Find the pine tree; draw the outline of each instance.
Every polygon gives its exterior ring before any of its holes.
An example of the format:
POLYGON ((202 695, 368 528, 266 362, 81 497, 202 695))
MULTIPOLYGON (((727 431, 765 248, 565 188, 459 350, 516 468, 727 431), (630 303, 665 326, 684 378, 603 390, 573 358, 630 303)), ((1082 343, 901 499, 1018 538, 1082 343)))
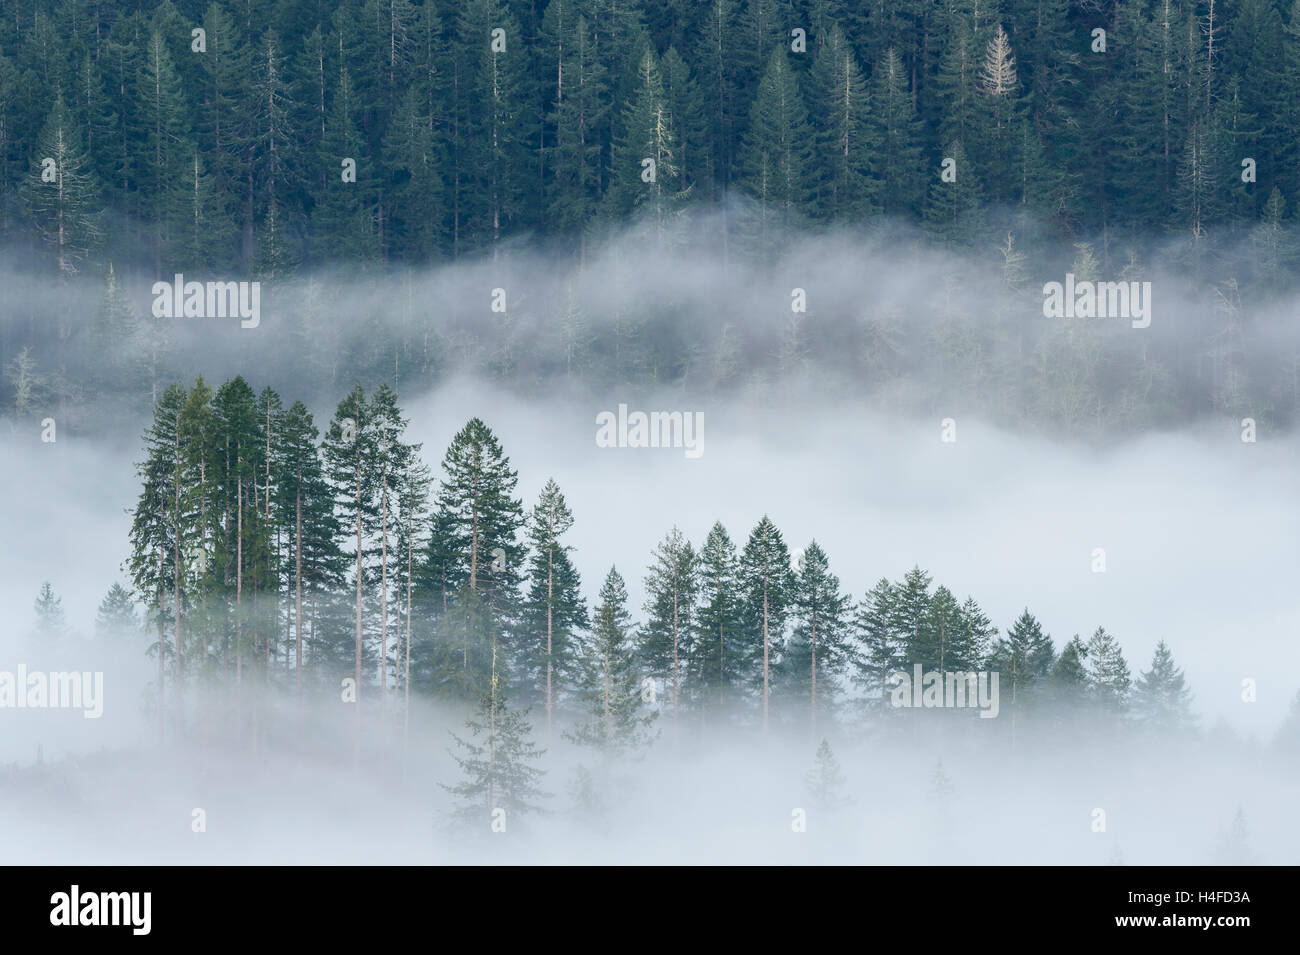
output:
POLYGON ((295 110, 284 51, 280 38, 274 30, 267 30, 252 59, 250 80, 245 85, 245 97, 239 113, 242 123, 239 139, 246 158, 243 187, 244 209, 245 261, 258 263, 262 274, 274 275, 282 271, 288 258, 286 234, 289 224, 286 213, 289 197, 295 186, 297 153, 291 118, 295 110), (261 223, 261 236, 255 236, 256 223, 261 223))
POLYGON ((763 729, 767 729, 772 672, 784 651, 786 617, 791 603, 794 582, 789 551, 780 532, 765 514, 749 536, 738 566, 737 581, 744 623, 747 682, 755 683, 759 689, 763 729))
POLYGON ((1026 703, 1049 675, 1054 657, 1051 637, 1043 632, 1040 624, 1026 608, 1007 632, 1005 637, 997 639, 990 654, 988 665, 990 669, 999 673, 1001 687, 1010 684, 1011 698, 1010 703, 1013 709, 1026 703))
POLYGON ((887 215, 915 214, 920 208, 925 178, 921 157, 921 130, 914 101, 910 93, 904 65, 897 51, 891 47, 885 52, 883 60, 874 64, 870 97, 872 121, 875 127, 873 141, 880 143, 875 163, 875 169, 880 182, 881 212, 887 215))
MULTIPOLYGON (((699 42, 703 50, 698 56, 702 63, 700 78, 702 96, 705 103, 710 135, 708 147, 709 180, 712 187, 709 197, 714 201, 731 188, 733 178, 739 135, 744 125, 741 69, 741 59, 734 55, 733 38, 736 32, 739 3, 734 0, 709 0, 702 37, 699 42)), ((724 224, 724 244, 726 240, 726 228, 724 224)))
POLYGON ((668 219, 678 205, 682 191, 679 168, 675 155, 677 146, 674 136, 674 126, 656 57, 652 49, 646 49, 637 71, 637 84, 634 94, 623 111, 614 149, 613 182, 610 199, 621 212, 640 207, 645 209, 654 227, 656 237, 662 242, 668 219))
POLYGON ((1074 715, 1079 713, 1087 700, 1087 671, 1088 649, 1076 633, 1065 645, 1053 665, 1050 673, 1056 708, 1066 715, 1074 715))
POLYGON ((860 649, 854 660, 853 682, 862 688, 867 708, 883 712, 888 704, 889 675, 905 668, 908 664, 906 635, 895 627, 899 618, 895 606, 897 597, 894 585, 882 577, 864 596, 857 606, 854 618, 854 628, 860 649))
POLYGON ((399 631, 398 643, 399 653, 397 661, 400 685, 403 693, 404 731, 409 730, 409 705, 412 645, 414 639, 415 591, 417 576, 417 562, 427 550, 430 524, 429 505, 432 476, 430 469, 412 455, 406 462, 398 480, 396 498, 398 524, 395 545, 396 568, 402 586, 404 633, 399 631))
POLYGON ((938 643, 929 637, 932 577, 915 565, 892 589, 890 602, 891 614, 889 627, 903 642, 905 659, 909 664, 925 663, 928 652, 927 648, 938 643))
POLYGON ((373 548, 370 544, 378 516, 376 501, 378 482, 374 467, 379 438, 363 388, 358 384, 339 405, 325 437, 322 448, 325 464, 325 475, 334 493, 336 513, 351 539, 352 561, 352 586, 354 593, 354 632, 353 675, 358 702, 361 694, 363 657, 365 653, 363 622, 364 595, 367 582, 367 565, 372 562, 373 548))
POLYGON ((944 148, 944 160, 952 159, 951 169, 955 178, 947 182, 937 174, 931 184, 924 214, 925 223, 930 232, 937 240, 949 245, 967 246, 975 244, 984 234, 985 222, 982 185, 967 158, 966 150, 958 140, 944 148))
POLYGON ((98 606, 95 622, 95 634, 97 639, 116 639, 135 636, 139 633, 140 623, 135 604, 128 591, 115 581, 98 606))
POLYGON ((183 208, 183 214, 177 213, 173 246, 175 258, 180 268, 186 270, 200 269, 226 260, 230 255, 222 249, 222 232, 228 230, 228 223, 221 211, 213 180, 199 150, 191 146, 184 172, 184 197, 178 208, 183 208))
POLYGON ((633 626, 627 607, 627 594, 624 580, 615 568, 611 568, 603 582, 593 614, 589 634, 582 649, 579 695, 586 708, 588 718, 569 735, 574 742, 595 748, 607 757, 616 757, 643 747, 650 742, 648 729, 657 716, 657 712, 646 712, 633 639, 633 626))
POLYGON ((281 431, 280 478, 276 486, 279 521, 288 544, 284 558, 286 579, 292 580, 292 615, 295 681, 300 690, 306 660, 304 653, 319 637, 314 623, 307 634, 307 614, 316 622, 330 594, 342 585, 344 557, 338 546, 344 532, 336 516, 333 497, 326 479, 316 442, 319 435, 310 413, 302 402, 296 400, 285 413, 281 431))
POLYGON ((1220 133, 1211 119, 1193 125, 1187 135, 1178 172, 1174 203, 1175 231, 1183 236, 1192 262, 1199 262, 1206 248, 1210 226, 1215 222, 1221 212, 1221 177, 1219 173, 1222 163, 1217 148, 1220 133))
POLYGON ((845 781, 839 762, 834 755, 827 740, 823 738, 817 749, 813 768, 805 777, 805 787, 815 807, 821 809, 834 809, 847 804, 850 800, 843 793, 845 781))
POLYGON ((710 530, 699 552, 700 584, 699 610, 696 615, 695 651, 688 660, 689 683, 698 695, 694 701, 701 706, 711 704, 720 709, 735 701, 741 690, 748 660, 752 658, 747 652, 740 618, 741 596, 738 589, 736 547, 722 524, 717 521, 710 530))
MULTIPOLYGON (((448 580, 459 583, 460 645, 443 644, 444 650, 459 657, 461 679, 478 688, 486 684, 484 632, 469 623, 471 616, 483 610, 494 634, 508 633, 516 625, 524 552, 517 535, 523 524, 522 501, 514 497, 518 478, 493 431, 480 419, 474 417, 453 439, 443 459, 443 476, 437 497, 436 547, 445 550, 450 565, 444 572, 448 580), (471 660, 470 648, 474 645, 481 651, 471 660)), ((507 661, 502 661, 502 672, 508 672, 507 661)))
POLYGON ((972 139, 978 143, 982 156, 982 180, 990 202, 1000 204, 1018 197, 1015 182, 1017 177, 1019 136, 1021 126, 1022 102, 1015 56, 1006 33, 999 24, 986 45, 977 83, 980 122, 972 139))
POLYGON ((597 52, 597 32, 589 18, 571 0, 554 0, 546 6, 543 28, 545 52, 547 102, 551 109, 549 138, 544 147, 547 176, 545 182, 548 228, 557 233, 577 233, 593 218, 599 197, 603 161, 601 136, 610 108, 610 79, 597 52))
POLYGON ((1186 687, 1183 673, 1175 664, 1166 643, 1161 639, 1155 650, 1150 670, 1141 673, 1135 685, 1134 708, 1138 717, 1149 727, 1158 731, 1183 731, 1193 727, 1195 720, 1190 708, 1192 695, 1186 687))
POLYGON ((175 643, 168 640, 166 629, 169 615, 174 623, 179 620, 180 607, 176 604, 183 544, 177 533, 179 521, 175 513, 183 477, 179 468, 179 437, 178 424, 185 399, 184 389, 173 383, 163 393, 155 406, 152 424, 145 434, 146 460, 136 465, 142 484, 141 493, 133 513, 129 536, 131 551, 126 563, 131 576, 134 594, 145 607, 156 628, 156 639, 148 652, 158 659, 157 698, 160 736, 163 731, 167 663, 173 656, 175 643), (168 614, 168 595, 172 600, 174 613, 168 614))
POLYGON ((393 182, 393 212, 391 229, 405 259, 414 262, 426 262, 438 252, 444 212, 441 174, 445 165, 441 143, 435 136, 434 117, 428 113, 428 98, 413 86, 408 91, 386 134, 384 143, 385 163, 390 170, 393 182))
POLYGON ((791 636, 780 662, 778 676, 784 692, 790 700, 808 701, 811 731, 816 732, 819 717, 832 713, 839 678, 849 661, 849 598, 841 592, 839 578, 830 571, 827 555, 814 540, 809 544, 794 572, 791 596, 794 624, 791 636))
POLYGON ((211 177, 212 200, 214 207, 214 246, 224 245, 224 262, 234 254, 235 223, 241 195, 240 126, 241 90, 249 69, 250 51, 234 20, 219 2, 213 2, 206 9, 203 20, 207 50, 199 59, 202 89, 196 123, 196 136, 201 148, 201 157, 211 177))
POLYGON ((871 119, 867 80, 848 42, 836 27, 826 44, 817 53, 811 76, 812 96, 818 105, 817 113, 829 118, 829 123, 821 127, 818 134, 818 147, 814 162, 817 178, 817 209, 820 216, 827 219, 860 222, 872 215, 876 207, 877 180, 874 171, 874 158, 881 146, 877 138, 878 127, 871 119))
POLYGON ((219 447, 215 492, 221 504, 220 537, 216 547, 215 574, 222 583, 223 596, 233 622, 233 632, 227 632, 222 649, 222 665, 229 666, 229 655, 233 648, 236 687, 242 689, 245 661, 254 662, 263 624, 258 618, 258 595, 264 579, 263 569, 267 554, 268 530, 263 508, 259 506, 257 489, 264 472, 266 434, 258 408, 257 395, 241 375, 218 387, 212 400, 219 447))
POLYGON ((35 633, 38 640, 45 642, 56 640, 66 633, 67 625, 62 605, 62 598, 56 596, 50 583, 46 581, 42 585, 35 603, 36 621, 35 633))
POLYGON ((668 114, 672 124, 672 138, 676 146, 676 157, 682 198, 692 198, 709 192, 708 145, 708 133, 704 104, 697 79, 691 67, 674 46, 669 46, 662 59, 661 67, 668 114))
POLYGON ((1126 713, 1131 685, 1129 669, 1118 643, 1100 626, 1088 642, 1088 684, 1092 700, 1108 716, 1121 717, 1126 713))
POLYGON ((961 606, 959 614, 961 631, 960 640, 954 640, 961 645, 961 660, 966 669, 976 669, 982 666, 989 654, 998 631, 973 598, 968 596, 961 606))
POLYGON ((393 614, 390 608, 390 596, 393 609, 401 606, 401 596, 395 592, 398 575, 393 572, 391 540, 395 543, 402 518, 400 507, 403 483, 417 460, 421 445, 403 441, 407 422, 398 405, 396 393, 385 382, 372 393, 367 415, 375 434, 373 470, 376 478, 375 498, 377 529, 379 540, 379 650, 381 702, 386 700, 389 682, 388 635, 393 614))
POLYGON ((934 83, 935 107, 939 114, 938 132, 943 142, 972 142, 977 130, 977 97, 980 78, 982 32, 977 32, 974 21, 975 10, 969 0, 949 4, 941 13, 944 23, 944 39, 934 83))
POLYGON ((80 263, 97 244, 101 236, 99 195, 100 188, 83 145, 74 117, 59 93, 56 97, 40 134, 33 154, 30 186, 26 191, 29 212, 38 236, 54 256, 61 274, 70 275, 79 271, 80 263))
MULTIPOLYGON (((136 338, 140 330, 138 320, 113 266, 110 262, 105 278, 104 293, 95 316, 94 347, 96 354, 103 355, 128 352, 136 343, 136 338)), ((129 384, 120 380, 113 382, 104 373, 103 384, 107 387, 129 384)))
POLYGON ((536 801, 550 796, 541 789, 540 781, 545 772, 534 765, 545 753, 532 740, 526 713, 511 708, 506 698, 504 683, 497 671, 494 647, 489 681, 474 715, 466 721, 470 740, 451 734, 463 755, 453 755, 464 777, 463 782, 450 786, 439 784, 462 802, 454 814, 463 821, 479 825, 497 822, 496 810, 503 810, 505 825, 513 816, 542 811, 536 801))
POLYGON ((694 652, 695 623, 700 597, 700 559, 689 541, 675 526, 657 546, 645 582, 647 597, 644 609, 647 618, 640 631, 640 662, 647 674, 663 674, 666 687, 671 685, 671 702, 674 720, 679 714, 683 693, 683 680, 694 652))
POLYGON ((529 57, 518 23, 503 0, 469 0, 463 9, 458 29, 461 54, 458 67, 459 80, 465 84, 457 119, 459 138, 453 182, 456 249, 490 246, 495 250, 503 235, 515 223, 528 222, 527 187, 529 183, 527 151, 534 138, 535 110, 530 109, 529 57))
POLYGON ((768 247, 770 232, 794 225, 797 213, 810 196, 812 134, 799 87, 784 48, 776 48, 771 54, 751 109, 742 153, 743 185, 756 202, 757 240, 760 250, 768 247))
POLYGON ((354 92, 348 72, 343 71, 329 113, 325 132, 317 162, 326 170, 325 185, 312 216, 316 242, 322 259, 364 263, 374 261, 379 255, 379 237, 376 230, 377 172, 356 120, 362 108, 354 92), (345 164, 350 160, 355 166, 355 182, 346 177, 345 164))
POLYGON ((1258 280, 1265 290, 1274 292, 1279 289, 1296 257, 1297 245, 1295 237, 1284 223, 1285 213, 1285 201, 1280 189, 1274 186, 1265 205, 1260 221, 1255 227, 1251 235, 1258 280))
POLYGON ((543 488, 528 520, 529 557, 528 572, 519 630, 519 644, 515 649, 515 675, 518 681, 517 697, 528 701, 541 697, 546 711, 547 739, 551 737, 555 703, 560 687, 575 675, 575 658, 579 633, 588 626, 586 607, 580 592, 581 580, 571 558, 573 548, 563 540, 575 521, 558 484, 551 478, 543 488))
POLYGON ((145 214, 152 222, 154 272, 157 277, 164 273, 163 260, 171 261, 185 234, 184 201, 187 191, 187 167, 193 160, 192 132, 188 120, 189 110, 182 91, 181 79, 167 50, 165 37, 155 30, 148 39, 145 59, 138 83, 140 102, 135 114, 141 126, 141 151, 136 165, 146 205, 145 214))

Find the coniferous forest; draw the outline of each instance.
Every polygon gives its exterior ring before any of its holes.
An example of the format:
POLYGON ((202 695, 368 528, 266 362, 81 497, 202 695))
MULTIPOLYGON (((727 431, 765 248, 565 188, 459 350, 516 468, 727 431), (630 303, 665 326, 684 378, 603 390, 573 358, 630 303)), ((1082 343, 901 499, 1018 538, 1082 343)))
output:
POLYGON ((1300 681, 1296 483, 1300 410, 1300 5, 1270 0, 235 0, 0 0, 0 521, 7 543, 0 580, 0 859, 32 863, 52 838, 58 859, 201 864, 431 862, 1280 864, 1300 859, 1300 681), (87 844, 59 843, 59 813, 83 814, 87 844))

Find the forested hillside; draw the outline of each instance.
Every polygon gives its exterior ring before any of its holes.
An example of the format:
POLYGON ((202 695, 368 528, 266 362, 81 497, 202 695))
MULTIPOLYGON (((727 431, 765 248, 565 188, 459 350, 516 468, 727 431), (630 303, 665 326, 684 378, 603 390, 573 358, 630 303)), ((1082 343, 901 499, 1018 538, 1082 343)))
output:
POLYGON ((933 416, 957 403, 1008 426, 1095 437, 1179 425, 1208 416, 1289 429, 1300 410, 1300 345, 1292 321, 1300 159, 1300 28, 1273 3, 1153 2, 714 2, 406 0, 106 4, 0 2, 0 235, 9 269, 0 333, 5 408, 22 420, 54 411, 69 431, 103 430, 103 415, 147 412, 169 380, 240 373, 286 385, 286 354, 304 399, 320 407, 356 380, 426 387, 465 371, 523 392, 624 383, 768 396, 804 378, 870 392, 884 406, 933 416), (212 324, 151 316, 153 282, 260 280, 265 321, 243 341, 212 324), (1149 329, 1113 322, 1045 320, 1040 291, 1069 274, 1088 282, 1151 282, 1149 329))
MULTIPOLYGON (((532 505, 517 497, 518 474, 492 428, 476 417, 458 431, 435 471, 429 454, 407 436, 408 421, 387 384, 367 395, 359 385, 344 397, 322 433, 303 404, 235 378, 214 389, 200 378, 190 389, 173 384, 161 396, 148 432, 126 562, 130 592, 116 584, 99 605, 97 636, 157 661, 152 707, 161 733, 209 733, 216 706, 220 725, 252 740, 270 731, 273 710, 305 699, 370 704, 395 725, 415 697, 482 706, 485 721, 511 721, 523 751, 500 758, 512 774, 535 762, 525 712, 549 747, 562 737, 607 758, 636 753, 662 733, 712 736, 740 729, 808 734, 864 731, 887 738, 936 725, 1016 747, 1017 737, 1058 742, 1085 731, 1111 742, 1132 736, 1189 742, 1199 729, 1191 692, 1164 639, 1146 670, 1135 670, 1104 625, 1053 638, 1027 606, 1015 620, 993 622, 973 597, 954 593, 917 566, 895 581, 841 581, 825 549, 795 528, 783 532, 765 515, 741 538, 716 521, 702 541, 692 542, 675 526, 633 566, 584 569, 602 584, 589 602, 570 533, 582 508, 549 479, 532 505), (644 576, 645 605, 630 605, 625 574, 644 576), (957 690, 944 682, 953 674, 980 675, 957 690)), ((37 639, 58 644, 67 627, 48 583, 37 598, 37 639)), ((1285 759, 1300 745, 1299 694, 1276 742, 1285 759)), ((514 776, 496 786, 523 799, 527 788, 514 776)), ((481 810, 482 789, 460 793, 481 810)))
MULTIPOLYGON (((103 254, 137 256, 157 273, 233 267, 277 276, 299 265, 342 259, 358 267, 478 254, 516 236, 545 235, 576 245, 641 208, 661 222, 686 205, 719 205, 732 193, 754 201, 722 226, 722 241, 750 248, 777 241, 783 227, 818 228, 891 216, 921 224, 941 242, 979 245, 1024 213, 1051 236, 1104 236, 1103 263, 1137 237, 1174 236, 1194 259, 1295 216, 1300 190, 1300 21, 1274 0, 1087 2, 1060 0, 894 0, 842 5, 824 0, 532 0, 334 0, 101 3, 90 0, 7 0, 0 7, 0 230, 6 241, 38 245, 59 270, 73 273, 103 254), (944 158, 955 160, 957 189, 946 189, 938 174, 944 158), (58 164, 59 189, 41 188, 46 158, 58 164)), ((1265 241, 1254 262, 1262 281, 1276 281, 1283 249, 1265 241)))

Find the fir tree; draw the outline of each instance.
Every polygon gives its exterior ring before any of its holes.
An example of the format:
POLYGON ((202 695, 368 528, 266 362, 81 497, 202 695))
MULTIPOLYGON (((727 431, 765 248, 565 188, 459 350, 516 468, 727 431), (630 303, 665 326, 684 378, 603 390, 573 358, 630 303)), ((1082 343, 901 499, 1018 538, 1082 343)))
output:
POLYGON ((129 592, 120 584, 115 582, 98 605, 95 623, 96 639, 115 639, 138 635, 140 626, 140 622, 136 609, 136 605, 129 592))
POLYGON ((344 532, 337 518, 332 493, 326 478, 316 443, 319 433, 306 406, 296 400, 285 413, 281 434, 280 479, 277 483, 276 500, 280 526, 288 543, 285 556, 285 576, 292 581, 292 618, 295 679, 300 687, 306 659, 304 650, 322 641, 316 625, 332 591, 342 586, 345 557, 338 546, 344 532))
POLYGON ((988 661, 989 668, 999 673, 1001 687, 1010 684, 1012 708, 1023 705, 1048 676, 1054 659, 1051 637, 1043 632, 1040 624, 1026 608, 1007 632, 1005 637, 996 640, 988 661))
POLYGON ((59 93, 56 98, 38 138, 32 158, 31 185, 26 191, 29 211, 37 234, 53 255, 60 273, 69 275, 78 272, 83 259, 97 245, 102 233, 99 198, 100 188, 86 153, 75 119, 59 93))
POLYGON ((769 233, 792 226, 810 193, 812 138, 807 113, 798 84, 784 49, 779 47, 772 51, 751 109, 743 149, 743 185, 755 201, 758 220, 754 230, 760 249, 768 247, 769 233))
POLYGON ((817 749, 813 769, 804 777, 805 787, 814 806, 820 809, 834 809, 848 804, 849 800, 843 793, 845 781, 839 762, 834 755, 827 740, 823 738, 817 749))
POLYGON ((467 823, 479 826, 496 825, 498 820, 507 825, 513 816, 542 811, 537 801, 550 795, 541 790, 541 779, 546 772, 534 765, 545 753, 533 742, 526 712, 511 708, 506 698, 504 683, 497 671, 494 647, 489 681, 475 712, 465 723, 470 739, 451 734, 462 755, 453 754, 464 778, 454 786, 440 785, 460 801, 454 815, 467 823), (497 816, 498 810, 504 811, 504 818, 497 816))
POLYGON ((832 712, 839 678, 849 662, 849 598, 841 592, 839 578, 831 572, 826 554, 814 539, 804 552, 794 574, 791 598, 794 620, 791 636, 780 662, 778 675, 783 688, 791 700, 807 701, 812 731, 816 732, 818 718, 832 712))
POLYGON ((842 32, 834 27, 826 44, 817 53, 811 76, 811 89, 819 108, 817 112, 830 119, 820 132, 815 165, 817 172, 817 208, 821 217, 859 222, 872 215, 876 207, 878 181, 874 173, 874 157, 881 145, 877 138, 878 125, 871 120, 867 79, 842 32))
POLYGON ((336 511, 351 540, 352 560, 352 586, 354 593, 354 630, 353 677, 359 701, 361 691, 364 648, 363 612, 368 563, 372 561, 373 549, 369 543, 377 521, 376 501, 378 480, 374 466, 379 438, 363 388, 358 384, 339 405, 325 437, 322 448, 325 464, 325 475, 333 491, 336 511))
POLYGON ((632 635, 633 627, 627 607, 627 595, 624 580, 615 568, 611 568, 602 585, 592 619, 590 632, 582 651, 579 695, 587 708, 586 721, 578 726, 570 737, 576 743, 592 747, 611 757, 640 749, 650 742, 648 729, 657 716, 657 712, 646 712, 632 635))
POLYGON ((1191 694, 1186 686, 1183 672, 1175 665, 1170 650, 1162 639, 1155 648, 1150 670, 1141 673, 1134 688, 1134 706, 1137 716, 1149 727, 1158 731, 1181 731, 1191 728, 1195 722, 1190 708, 1191 694))
POLYGON ((1129 669, 1118 643, 1100 626, 1088 642, 1088 685, 1092 699, 1102 712, 1112 717, 1122 717, 1127 709, 1131 684, 1129 669))
POLYGON ((62 607, 62 598, 56 596, 49 581, 43 583, 35 602, 36 622, 35 632, 38 639, 44 642, 56 640, 65 634, 67 627, 66 620, 62 607))
POLYGON ((870 96, 872 121, 875 128, 872 139, 880 144, 874 167, 880 181, 881 212, 890 215, 914 213, 920 206, 923 177, 917 174, 921 167, 921 125, 917 117, 915 103, 910 93, 904 65, 897 51, 891 47, 884 53, 883 60, 874 64, 870 96))
POLYGON ((741 598, 737 583, 737 556, 735 546, 721 522, 716 522, 710 530, 699 552, 700 582, 699 610, 696 615, 695 651, 688 661, 690 684, 698 691, 697 703, 714 705, 721 708, 734 701, 740 693, 748 659, 740 621, 741 598))
MULTIPOLYGON (((465 615, 485 611, 493 633, 506 633, 516 625, 524 552, 517 535, 523 524, 522 502, 513 496, 519 478, 491 428, 475 417, 455 436, 443 459, 443 476, 437 497, 436 547, 447 552, 446 578, 459 584, 459 605, 465 615)), ((468 625, 469 617, 462 618, 460 650, 462 677, 470 686, 486 685, 485 656, 479 652, 472 667, 469 647, 485 645, 470 638, 482 630, 468 625)), ((503 660, 502 673, 508 671, 503 660)))
POLYGON ((527 701, 540 697, 544 703, 548 738, 551 734, 555 701, 561 686, 575 676, 575 658, 579 634, 588 624, 585 604, 580 593, 581 580, 571 558, 573 548, 563 540, 575 521, 558 484, 552 479, 545 484, 528 522, 529 556, 528 572, 519 630, 520 643, 515 652, 515 672, 519 687, 517 692, 527 701))
POLYGON ((745 662, 749 681, 756 685, 759 691, 763 728, 767 728, 772 672, 784 651, 786 615, 790 607, 794 583, 789 553, 781 533, 765 514, 751 533, 747 541, 738 566, 737 583, 742 602, 747 658, 745 662))
POLYGON ((640 661, 646 673, 663 674, 666 686, 671 686, 671 702, 674 719, 678 716, 683 694, 683 679, 694 651, 695 622, 700 595, 700 560, 693 547, 675 526, 657 546, 645 582, 647 598, 644 608, 647 618, 640 631, 640 661))
POLYGON ((681 194, 680 169, 676 162, 674 128, 657 60, 652 49, 646 49, 637 72, 637 87, 621 118, 620 133, 615 145, 614 180, 610 202, 616 201, 621 209, 644 208, 654 225, 656 237, 662 242, 668 218, 678 203, 681 194))
POLYGON ((894 586, 885 578, 881 578, 864 596, 857 606, 854 623, 859 650, 854 660, 855 671, 852 682, 862 688, 867 708, 883 711, 887 707, 889 675, 906 667, 908 662, 906 636, 895 627, 898 616, 895 607, 897 596, 894 586))

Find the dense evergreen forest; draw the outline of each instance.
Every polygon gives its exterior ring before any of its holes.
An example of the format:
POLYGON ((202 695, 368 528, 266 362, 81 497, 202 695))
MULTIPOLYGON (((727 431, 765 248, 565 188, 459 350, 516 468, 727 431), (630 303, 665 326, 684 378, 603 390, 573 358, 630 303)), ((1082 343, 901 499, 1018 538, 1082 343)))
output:
POLYGON ((168 381, 237 374, 283 382, 283 355, 294 355, 304 399, 322 407, 354 381, 433 385, 462 369, 522 390, 629 383, 751 393, 804 374, 871 391, 881 404, 932 415, 957 402, 1003 424, 1074 434, 1132 433, 1214 416, 1286 429, 1300 412, 1300 346, 1287 319, 1297 251, 1300 15, 1269 0, 1092 2, 924 0, 836 4, 821 0, 641 4, 638 0, 104 3, 0 3, 0 235, 11 274, 0 329, 5 409, 23 419, 55 412, 66 432, 104 429, 118 399, 145 415, 168 381), (148 288, 174 276, 263 281, 261 341, 238 349, 216 327, 150 318, 148 288), (1154 281, 1155 321, 1139 333, 1106 322, 1044 321, 1039 288, 1069 272, 1084 280, 1154 281), (680 284, 693 263, 709 263, 717 283, 708 293, 680 284), (911 275, 911 288, 885 290, 877 277, 911 275), (807 293, 807 319, 790 311, 792 289, 807 293))
MULTIPOLYGON (((1190 687, 1164 638, 1144 669, 1120 645, 1162 633, 1111 634, 1093 618, 1051 635, 1030 609, 1000 621, 926 572, 919 542, 900 579, 843 580, 807 527, 714 525, 698 540, 666 525, 660 541, 627 539, 637 565, 587 566, 570 541, 585 506, 552 480, 525 502, 509 455, 477 406, 440 458, 414 440, 402 404, 465 382, 579 417, 633 397, 752 416, 794 431, 823 416, 859 442, 858 415, 937 425, 956 417, 1047 442, 1025 458, 1175 430, 1222 450, 1277 440, 1241 494, 1262 493, 1300 418, 1300 336, 1294 328, 1300 236, 1300 0, 225 0, 0 0, 0 439, 52 472, 143 438, 120 579, 98 605, 96 644, 149 660, 148 714, 163 742, 239 743, 288 753, 340 713, 373 768, 415 736, 415 714, 453 714, 459 780, 438 780, 475 829, 493 812, 530 813, 545 798, 544 752, 581 755, 574 805, 593 806, 604 784, 589 768, 629 766, 650 752, 789 741, 814 760, 811 788, 829 803, 840 772, 831 746, 963 743, 1012 763, 1072 741, 1086 768, 1130 752, 1232 749, 1200 724, 1190 687), (1148 285, 1146 321, 1050 316, 1048 285, 1148 285), (159 311, 155 283, 257 286, 257 317, 159 311), (943 679, 956 672, 997 679, 990 701, 944 704, 943 679), (922 686, 900 693, 899 672, 922 686)), ((41 568, 34 647, 80 647, 60 605, 58 571, 41 568)), ((1300 754, 1300 694, 1259 761, 1300 754)), ((874 465, 900 447, 879 442, 861 455, 874 465)), ((688 513, 660 501, 668 525, 688 513)))
MULTIPOLYGON (((606 757, 629 756, 662 733, 778 730, 796 735, 851 731, 891 735, 939 725, 1013 748, 1026 738, 1143 738, 1192 741, 1200 731, 1190 691, 1164 640, 1146 670, 1134 674, 1115 637, 1099 626, 1088 636, 1053 640, 1028 608, 1003 627, 919 568, 850 593, 815 539, 795 548, 765 515, 741 542, 719 522, 696 544, 673 527, 654 548, 645 568, 605 568, 595 603, 584 600, 578 557, 566 539, 577 518, 559 485, 548 480, 532 508, 515 495, 518 475, 493 431, 476 417, 455 435, 436 476, 406 436, 407 421, 388 385, 366 395, 359 385, 342 400, 322 436, 305 406, 235 378, 214 389, 202 380, 164 390, 149 429, 130 535, 129 589, 116 584, 101 603, 96 626, 100 638, 146 651, 158 661, 152 704, 161 733, 212 733, 211 687, 220 687, 217 724, 256 737, 273 723, 266 700, 328 700, 367 705, 398 733, 412 696, 481 706, 459 793, 473 813, 484 812, 484 796, 516 810, 531 808, 539 751, 529 720, 549 746, 563 739, 606 757), (965 672, 999 673, 998 684, 957 704, 940 681, 919 713, 921 689, 898 691, 900 670, 910 678, 965 672), (639 613, 629 603, 624 573, 644 573, 646 600, 639 613)), ((39 639, 56 642, 66 628, 55 592, 47 584, 37 602, 39 639)), ((1285 753, 1300 743, 1299 694, 1277 742, 1285 753)))
MULTIPOLYGON (((1166 233, 1186 240, 1193 256, 1294 217, 1300 195, 1300 20, 1274 0, 1104 0, 894 0, 842 5, 825 0, 549 0, 323 0, 131 3, 39 0, 0 4, 0 223, 4 238, 40 244, 60 270, 73 273, 97 247, 139 253, 157 273, 235 267, 274 276, 308 262, 400 263, 479 253, 519 234, 545 234, 573 243, 643 206, 661 221, 685 204, 719 204, 731 192, 754 200, 735 227, 743 244, 777 239, 779 226, 814 228, 890 215, 924 224, 942 242, 969 243, 1000 234, 1020 211, 1054 235, 1104 235, 1106 263, 1134 238, 1166 233), (57 168, 58 190, 40 187, 47 156, 57 168), (956 160, 956 189, 938 177, 943 158, 956 160)), ((1279 249, 1271 247, 1256 264, 1275 279, 1279 249)))

